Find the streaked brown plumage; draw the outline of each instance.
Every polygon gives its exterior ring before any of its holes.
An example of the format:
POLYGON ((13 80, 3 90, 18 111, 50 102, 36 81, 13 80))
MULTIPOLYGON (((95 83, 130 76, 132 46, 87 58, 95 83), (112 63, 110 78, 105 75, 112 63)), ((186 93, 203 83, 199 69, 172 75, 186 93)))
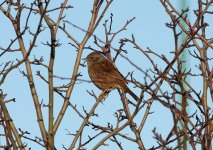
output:
POLYGON ((105 58, 100 52, 91 52, 86 58, 86 59, 88 66, 88 73, 92 81, 99 89, 104 90, 108 90, 115 89, 117 88, 122 90, 122 92, 127 93, 128 93, 137 101, 139 101, 139 98, 127 87, 125 78, 123 76, 112 63, 105 58))

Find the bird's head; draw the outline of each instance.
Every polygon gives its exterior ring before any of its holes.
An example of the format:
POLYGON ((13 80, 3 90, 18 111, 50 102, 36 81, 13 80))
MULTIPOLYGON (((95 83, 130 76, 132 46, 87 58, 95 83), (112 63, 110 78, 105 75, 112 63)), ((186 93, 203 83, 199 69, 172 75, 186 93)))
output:
POLYGON ((93 63, 98 63, 104 61, 106 59, 101 53, 96 51, 97 52, 93 52, 88 55, 85 59, 86 60, 88 64, 93 63))

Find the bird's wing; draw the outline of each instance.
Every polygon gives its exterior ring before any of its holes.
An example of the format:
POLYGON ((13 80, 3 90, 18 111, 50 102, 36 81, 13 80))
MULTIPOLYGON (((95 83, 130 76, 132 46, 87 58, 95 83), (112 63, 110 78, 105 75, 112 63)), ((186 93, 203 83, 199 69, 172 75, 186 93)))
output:
POLYGON ((116 81, 120 80, 121 81, 126 82, 125 78, 124 77, 112 63, 108 61, 107 60, 105 65, 102 66, 104 66, 102 72, 103 70, 102 74, 104 74, 109 77, 111 77, 111 78, 116 80, 116 81))

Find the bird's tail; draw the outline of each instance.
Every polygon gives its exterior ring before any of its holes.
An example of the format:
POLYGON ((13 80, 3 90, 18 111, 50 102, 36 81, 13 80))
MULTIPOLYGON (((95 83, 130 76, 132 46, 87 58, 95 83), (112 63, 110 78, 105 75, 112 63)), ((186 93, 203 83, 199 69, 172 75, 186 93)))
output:
POLYGON ((126 92, 127 93, 129 93, 133 98, 134 99, 138 102, 142 100, 137 96, 128 88, 126 92))

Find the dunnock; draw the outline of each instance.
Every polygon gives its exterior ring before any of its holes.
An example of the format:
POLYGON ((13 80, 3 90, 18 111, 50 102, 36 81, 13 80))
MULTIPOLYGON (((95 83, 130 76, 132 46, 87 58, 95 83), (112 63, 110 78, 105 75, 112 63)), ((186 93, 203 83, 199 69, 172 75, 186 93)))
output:
POLYGON ((101 53, 96 51, 97 52, 93 52, 88 55, 85 60, 87 61, 88 67, 88 73, 92 81, 99 89, 104 90, 108 90, 115 89, 117 88, 122 90, 122 92, 127 93, 129 93, 136 101, 140 101, 140 99, 127 87, 125 78, 123 76, 112 63, 105 58, 101 53))

